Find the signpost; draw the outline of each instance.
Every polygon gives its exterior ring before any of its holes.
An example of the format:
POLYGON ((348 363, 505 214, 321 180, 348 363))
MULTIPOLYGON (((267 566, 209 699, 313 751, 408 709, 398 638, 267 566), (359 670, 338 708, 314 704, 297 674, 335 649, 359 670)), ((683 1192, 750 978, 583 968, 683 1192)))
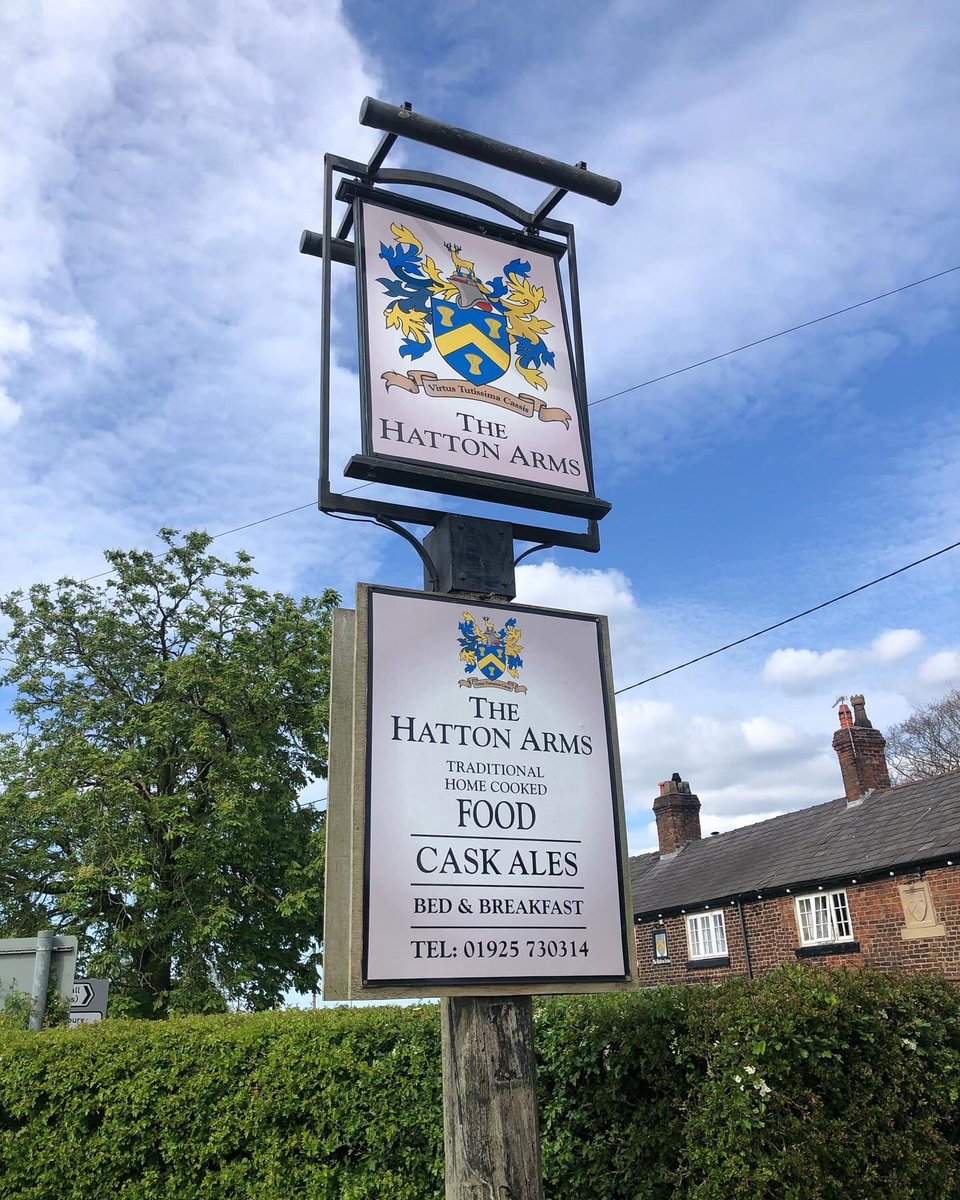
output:
POLYGON ((424 562, 424 593, 360 584, 356 610, 334 614, 324 947, 324 998, 442 996, 446 1200, 543 1200, 530 996, 537 993, 615 990, 637 986, 628 915, 631 910, 607 629, 604 617, 513 605, 515 564, 529 553, 555 545, 597 552, 600 520, 611 507, 593 491, 574 228, 549 215, 569 190, 615 204, 621 184, 585 170, 367 98, 359 120, 385 133, 368 164, 325 155, 323 234, 304 231, 300 251, 322 257, 321 450, 319 505, 324 513, 361 515, 405 537, 424 562), (333 490, 329 476, 332 264, 353 265, 357 271, 363 450, 343 468, 346 476, 584 519, 583 531, 486 519, 333 490), (383 166, 400 135, 554 185, 533 212, 461 179, 383 166), (383 190, 382 184, 439 190, 493 210, 508 226, 383 190), (343 177, 335 197, 348 206, 333 229, 334 175, 343 177), (422 543, 406 525, 430 527, 422 543), (514 558, 514 539, 531 544, 514 558))
POLYGON ((74 982, 72 991, 69 1018, 71 1028, 81 1024, 98 1022, 106 1017, 109 979, 81 979, 74 982))

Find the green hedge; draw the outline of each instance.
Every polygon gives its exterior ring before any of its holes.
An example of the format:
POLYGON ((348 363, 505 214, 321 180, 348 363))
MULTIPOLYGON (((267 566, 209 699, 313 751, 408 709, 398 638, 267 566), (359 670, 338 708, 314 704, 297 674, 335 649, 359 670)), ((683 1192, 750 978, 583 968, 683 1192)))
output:
MULTIPOLYGON (((960 992, 932 978, 788 969, 752 984, 546 1000, 536 1008, 544 1166, 550 1200, 887 1200, 959 1198, 960 992)), ((163 1023, 115 1021, 34 1035, 0 1028, 0 1195, 6 1200, 153 1200, 215 1196, 220 1200, 440 1200, 443 1194, 438 1010, 424 1007, 175 1019, 163 1023)))

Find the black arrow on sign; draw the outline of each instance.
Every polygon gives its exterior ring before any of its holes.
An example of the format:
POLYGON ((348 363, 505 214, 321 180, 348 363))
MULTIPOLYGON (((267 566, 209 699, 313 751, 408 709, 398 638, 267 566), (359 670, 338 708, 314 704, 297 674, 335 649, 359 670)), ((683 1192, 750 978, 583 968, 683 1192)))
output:
POLYGON ((78 982, 73 985, 71 1007, 74 1009, 82 1009, 88 1007, 94 999, 95 995, 95 990, 93 986, 86 982, 78 982))

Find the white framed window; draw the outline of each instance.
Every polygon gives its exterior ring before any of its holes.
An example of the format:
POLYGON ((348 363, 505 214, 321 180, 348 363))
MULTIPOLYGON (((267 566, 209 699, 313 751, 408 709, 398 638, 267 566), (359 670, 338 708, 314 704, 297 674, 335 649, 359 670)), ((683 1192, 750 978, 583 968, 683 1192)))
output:
POLYGON ((722 909, 687 916, 686 921, 688 948, 690 959, 704 959, 728 956, 724 916, 722 909))
POLYGON ((801 945, 816 945, 853 940, 853 936, 846 891, 842 890, 823 892, 796 898, 797 922, 801 945))

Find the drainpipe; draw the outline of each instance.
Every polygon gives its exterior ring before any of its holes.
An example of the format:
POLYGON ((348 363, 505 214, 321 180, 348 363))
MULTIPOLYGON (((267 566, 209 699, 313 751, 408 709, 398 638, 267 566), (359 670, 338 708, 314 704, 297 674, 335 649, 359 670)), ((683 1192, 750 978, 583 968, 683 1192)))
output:
POLYGON ((738 895, 737 903, 744 946, 747 972, 747 977, 752 980, 754 977, 750 952, 747 930, 745 919, 742 897, 738 895))

